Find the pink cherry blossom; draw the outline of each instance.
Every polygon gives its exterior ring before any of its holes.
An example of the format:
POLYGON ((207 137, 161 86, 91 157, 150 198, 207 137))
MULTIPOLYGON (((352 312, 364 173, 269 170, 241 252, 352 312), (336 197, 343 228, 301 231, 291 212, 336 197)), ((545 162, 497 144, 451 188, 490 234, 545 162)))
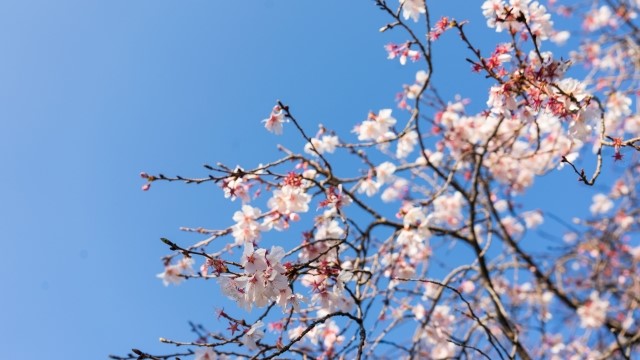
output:
POLYGON ((281 135, 283 132, 283 125, 286 121, 283 110, 279 106, 275 106, 268 119, 261 121, 265 123, 265 127, 268 131, 272 132, 277 135, 281 135))
POLYGON ((158 278, 162 279, 164 286, 171 284, 177 285, 186 279, 181 275, 192 275, 194 272, 192 268, 194 261, 191 257, 185 257, 177 263, 172 265, 165 266, 165 271, 157 275, 158 278))

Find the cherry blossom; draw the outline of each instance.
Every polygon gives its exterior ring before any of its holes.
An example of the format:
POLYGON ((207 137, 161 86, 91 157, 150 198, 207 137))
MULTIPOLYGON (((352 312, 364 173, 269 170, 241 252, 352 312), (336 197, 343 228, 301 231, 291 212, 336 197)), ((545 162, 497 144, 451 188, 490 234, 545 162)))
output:
POLYGON ((373 179, 369 177, 361 182, 359 187, 358 190, 359 193, 364 193, 368 196, 371 197, 377 193, 380 186, 380 183, 373 181, 373 179))
POLYGON ((604 323, 609 305, 608 301, 600 299, 598 292, 592 292, 589 298, 585 304, 577 309, 577 313, 580 318, 581 324, 582 327, 595 328, 602 326, 604 323))
POLYGON ((318 137, 312 138, 310 143, 309 141, 305 146, 303 150, 307 153, 314 156, 325 153, 333 153, 339 144, 339 140, 337 136, 333 135, 321 135, 325 132, 322 127, 318 137))
POLYGON ((460 289, 463 293, 471 293, 475 290, 476 286, 475 285, 472 281, 468 280, 466 280, 461 284, 460 289))
POLYGON ((306 195, 304 188, 287 185, 285 185, 273 192, 273 197, 268 202, 268 206, 274 211, 276 211, 281 214, 287 214, 302 212, 307 212, 309 209, 309 203, 311 198, 307 193, 306 195))
POLYGON ((462 211, 463 203, 462 194, 458 192, 453 194, 440 196, 433 202, 434 210, 429 216, 430 220, 438 224, 445 224, 456 227, 462 219, 462 211))
POLYGON ((265 127, 268 131, 272 132, 277 135, 281 135, 283 132, 283 125, 286 121, 283 111, 279 106, 275 106, 272 111, 269 117, 261 122, 265 122, 265 127))
POLYGON ((401 44, 401 45, 391 43, 385 46, 385 48, 388 53, 388 59, 393 59, 398 58, 401 65, 405 65, 408 58, 409 59, 414 62, 418 61, 420 58, 420 52, 411 48, 411 44, 409 43, 401 44))
POLYGON ((392 137, 393 135, 389 130, 396 122, 396 118, 391 117, 392 109, 384 109, 379 111, 378 116, 373 113, 369 113, 368 119, 364 121, 353 131, 358 133, 358 140, 383 140, 392 137))
POLYGON ((262 248, 257 249, 249 242, 244 244, 244 249, 240 264, 245 272, 239 276, 222 276, 218 280, 224 294, 235 301, 243 308, 250 310, 254 307, 265 307, 269 301, 276 300, 284 309, 289 305, 294 305, 299 300, 298 296, 293 294, 289 288, 289 282, 285 275, 287 270, 280 262, 285 254, 281 247, 273 247, 268 251, 262 248))
POLYGON ((255 350, 258 348, 256 342, 260 340, 264 336, 264 332, 259 328, 264 327, 264 323, 262 321, 258 321, 249 328, 241 338, 241 342, 250 350, 255 350))
POLYGON ((495 28, 498 33, 507 30, 514 33, 521 32, 525 30, 524 22, 527 22, 532 34, 536 35, 539 40, 546 40, 554 35, 553 22, 550 20, 551 16, 546 10, 546 8, 537 1, 525 0, 511 0, 508 4, 503 0, 486 0, 482 6, 483 14, 487 19, 487 25, 491 28, 495 28), (521 19, 521 15, 524 20, 521 19))
POLYGON ((382 184, 387 183, 393 180, 393 175, 397 168, 392 162, 386 161, 377 166, 375 171, 377 182, 382 184))
MULTIPOLYGON (((242 177, 228 179, 221 184, 224 190, 224 194, 225 198, 230 198, 232 201, 238 198, 244 203, 248 202, 250 199, 248 192, 248 186, 245 181, 242 177)), ((243 170, 241 169, 235 169, 238 170, 243 170)))
POLYGON ((243 244, 246 242, 253 242, 259 239, 261 232, 266 230, 264 226, 255 221, 261 217, 261 211, 259 208, 255 208, 248 205, 243 205, 241 211, 234 212, 233 219, 236 223, 232 228, 232 234, 238 244, 243 244))
POLYGON ((403 16, 405 20, 411 18, 414 22, 418 22, 420 15, 426 13, 425 0, 400 0, 400 4, 402 7, 403 16))
POLYGON ((586 18, 584 19, 583 26, 586 30, 590 31, 594 31, 606 26, 616 27, 617 23, 616 18, 612 16, 612 12, 610 7, 606 5, 603 5, 598 8, 588 13, 586 18))
POLYGON ((595 215, 596 214, 600 214, 605 213, 609 211, 613 208, 614 204, 606 195, 602 194, 597 194, 593 196, 593 203, 590 208, 591 213, 595 215))
POLYGON ((193 271, 192 267, 195 262, 192 257, 185 257, 176 264, 170 265, 165 266, 164 272, 156 275, 163 281, 164 286, 168 286, 170 284, 179 285, 185 278, 181 275, 192 275, 194 271, 193 271))
POLYGON ((418 135, 415 131, 411 131, 401 136, 398 142, 396 154, 397 158, 404 158, 408 156, 413 150, 418 141, 418 135))
POLYGON ((390 187, 386 188, 381 195, 381 199, 385 202, 389 202, 402 199, 404 195, 408 190, 408 186, 409 182, 405 179, 401 178, 397 178, 390 187))
POLYGON ((535 228, 542 224, 544 220, 543 216, 542 216, 541 212, 537 211, 529 211, 524 213, 523 212, 522 216, 524 220, 526 228, 529 229, 535 228))

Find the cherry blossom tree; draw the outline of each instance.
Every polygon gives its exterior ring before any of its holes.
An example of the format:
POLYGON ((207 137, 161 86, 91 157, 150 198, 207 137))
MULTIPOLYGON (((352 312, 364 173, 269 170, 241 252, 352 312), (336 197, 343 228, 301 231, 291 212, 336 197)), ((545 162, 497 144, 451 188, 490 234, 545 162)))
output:
POLYGON ((161 239, 169 247, 159 278, 167 285, 212 279, 221 293, 238 306, 218 310, 219 331, 192 324, 196 339, 162 339, 164 343, 181 347, 157 356, 138 349, 113 359, 263 359, 302 358, 335 359, 393 358, 420 359, 629 359, 640 357, 640 238, 639 186, 640 116, 637 111, 640 73, 640 0, 595 0, 575 1, 487 0, 478 8, 495 34, 493 49, 477 47, 467 21, 444 16, 435 18, 425 0, 375 0, 374 5, 389 16, 378 31, 400 33, 407 41, 384 45, 388 58, 415 69, 415 82, 401 87, 396 106, 366 113, 350 134, 340 134, 322 126, 315 134, 295 113, 295 106, 278 100, 262 122, 266 133, 295 132, 306 141, 302 149, 279 146, 283 156, 250 169, 239 166, 206 165, 207 174, 200 178, 143 174, 145 191, 164 182, 215 183, 236 211, 226 229, 184 228, 198 235, 197 241, 161 239), (538 177, 557 171, 574 172, 578 182, 564 185, 590 187, 607 175, 614 186, 594 196, 586 218, 560 219, 542 209, 527 209, 522 199, 538 177), (453 41, 468 49, 469 76, 485 77, 490 83, 480 112, 469 112, 467 98, 442 99, 433 78, 434 42, 453 41), (532 247, 532 233, 548 219, 561 222, 565 229, 552 249, 532 247), (267 246, 263 239, 268 233, 285 234, 296 241, 267 246), (581 23, 581 30, 570 33, 560 26, 565 18, 581 23), (605 175, 604 164, 622 162, 624 172, 605 175), (578 47, 558 53, 556 45, 569 42, 578 47), (361 166, 336 170, 340 161, 350 161, 361 166), (301 235, 288 230, 293 223, 306 229, 301 235), (451 252, 471 255, 452 259, 451 252))

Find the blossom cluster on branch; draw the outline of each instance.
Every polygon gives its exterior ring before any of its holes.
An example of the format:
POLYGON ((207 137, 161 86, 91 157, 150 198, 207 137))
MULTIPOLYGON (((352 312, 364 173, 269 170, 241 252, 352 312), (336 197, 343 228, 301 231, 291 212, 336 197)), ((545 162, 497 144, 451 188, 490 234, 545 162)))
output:
POLYGON ((640 173, 640 116, 637 112, 640 74, 640 0, 549 1, 545 4, 529 0, 486 0, 479 9, 496 35, 492 49, 476 47, 467 20, 444 16, 435 21, 425 0, 374 1, 391 19, 379 29, 406 35, 406 42, 386 44, 387 57, 416 68, 415 83, 403 87, 396 110, 385 107, 366 113, 350 134, 339 134, 321 125, 315 136, 294 115, 293 106, 278 101, 263 124, 270 133, 297 132, 306 142, 298 152, 281 146, 283 157, 251 169, 221 165, 205 166, 211 174, 203 178, 143 174, 145 191, 156 182, 216 183, 229 201, 239 207, 226 229, 187 229, 205 237, 191 246, 163 238, 172 252, 164 258, 164 270, 159 276, 167 286, 188 279, 215 279, 220 292, 237 304, 237 308, 218 311, 218 321, 228 329, 212 331, 194 325, 195 341, 161 340, 193 350, 156 356, 139 350, 114 359, 165 359, 191 356, 197 360, 301 358, 332 359, 394 358, 419 359, 630 359, 640 356, 640 200, 638 196, 640 173), (545 209, 527 209, 523 197, 540 176, 561 170, 575 173, 579 182, 561 185, 586 187, 612 178, 613 186, 594 195, 587 216, 566 221, 545 209), (434 42, 453 42, 468 50, 469 76, 483 76, 491 82, 479 112, 471 111, 468 98, 442 99, 432 78, 434 58, 438 56, 434 42), (556 242, 553 250, 536 246, 536 232, 550 219, 564 227, 564 234, 548 235, 556 242), (562 16, 581 24, 580 32, 560 29, 562 16), (289 239, 266 247, 266 234, 276 231, 289 239), (622 174, 606 174, 603 165, 623 161, 622 174), (362 164, 348 172, 335 170, 341 160, 362 164), (574 44, 571 52, 563 53, 557 45, 574 44), (578 166, 578 160, 594 169, 590 173, 578 166), (289 231, 294 226, 305 229, 301 235, 289 231))

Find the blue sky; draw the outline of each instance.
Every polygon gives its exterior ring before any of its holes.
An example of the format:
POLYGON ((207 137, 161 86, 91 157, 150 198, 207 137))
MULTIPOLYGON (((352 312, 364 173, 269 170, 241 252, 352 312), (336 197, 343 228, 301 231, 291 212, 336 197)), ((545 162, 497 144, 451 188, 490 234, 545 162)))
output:
MULTIPOLYGON (((159 258, 168 252, 159 237, 178 238, 186 242, 198 240, 177 231, 180 226, 228 227, 237 204, 230 206, 216 187, 155 183, 150 192, 141 192, 140 172, 204 176, 203 163, 252 166, 277 158, 278 142, 300 151, 302 143, 291 131, 279 138, 267 133, 260 124, 278 99, 285 101, 311 134, 320 122, 345 134, 370 111, 395 106, 394 97, 404 83, 412 83, 418 65, 401 66, 395 61, 387 60, 383 45, 391 41, 404 41, 404 35, 377 33, 389 19, 369 1, 328 1, 322 2, 273 0, 250 2, 140 0, 78 1, 0 1, 0 148, 2 156, 0 198, 0 233, 4 255, 0 267, 5 279, 0 304, 0 334, 3 357, 19 359, 104 358, 110 353, 123 354, 133 346, 155 353, 173 350, 156 342, 161 337, 189 339, 187 319, 215 327, 214 309, 221 296, 215 283, 190 282, 166 289, 154 276, 163 270, 159 258)), ((473 75, 463 58, 466 49, 448 32, 434 49, 441 52, 435 80, 446 99, 459 92, 483 104, 487 85, 468 86, 473 75)), ((477 42, 490 33, 480 16, 479 3, 454 10, 450 2, 434 2, 436 15, 447 5, 446 15, 470 19, 477 42)), ((570 173, 564 172, 562 194, 574 193, 582 200, 570 200, 577 206, 587 206, 592 193, 579 188, 570 173)), ((541 179, 539 193, 558 196, 557 179, 541 179)))

